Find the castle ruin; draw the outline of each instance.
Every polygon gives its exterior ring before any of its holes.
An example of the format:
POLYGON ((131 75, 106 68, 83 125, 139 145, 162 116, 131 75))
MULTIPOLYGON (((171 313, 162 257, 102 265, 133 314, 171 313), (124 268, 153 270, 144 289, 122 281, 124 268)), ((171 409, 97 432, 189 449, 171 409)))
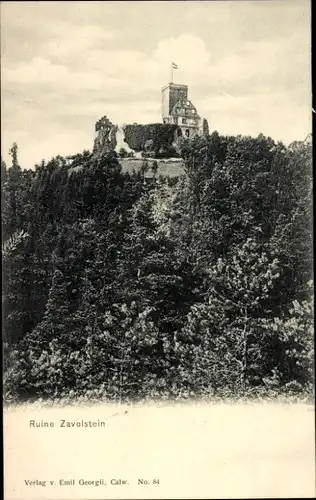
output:
MULTIPOLYGON (((161 127, 166 126, 166 134, 170 136, 167 142, 172 143, 173 150, 179 153, 181 146, 181 141, 190 139, 196 136, 208 135, 208 127, 207 120, 202 120, 195 107, 188 98, 188 85, 174 83, 170 82, 161 89, 162 103, 162 123, 143 125, 139 125, 135 123, 131 125, 119 126, 115 125, 105 116, 97 121, 95 128, 96 133, 93 150, 95 154, 101 154, 113 150, 118 151, 124 149, 128 152, 138 152, 148 150, 148 144, 153 142, 152 138, 158 130, 161 132, 161 127), (129 139, 135 132, 141 145, 135 149, 134 142, 129 139), (126 131, 128 128, 128 135, 126 131)), ((152 149, 157 150, 154 146, 152 149)))

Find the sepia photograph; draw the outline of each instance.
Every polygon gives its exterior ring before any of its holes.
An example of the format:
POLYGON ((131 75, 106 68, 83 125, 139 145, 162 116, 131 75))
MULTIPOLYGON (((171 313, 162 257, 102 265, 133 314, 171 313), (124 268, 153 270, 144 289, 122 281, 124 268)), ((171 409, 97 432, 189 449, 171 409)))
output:
POLYGON ((132 1, 2 1, 1 6, 1 130, 2 318, 5 485, 5 500, 43 499, 222 498, 314 497, 315 493, 313 239, 311 37, 311 1, 304 0, 132 1))

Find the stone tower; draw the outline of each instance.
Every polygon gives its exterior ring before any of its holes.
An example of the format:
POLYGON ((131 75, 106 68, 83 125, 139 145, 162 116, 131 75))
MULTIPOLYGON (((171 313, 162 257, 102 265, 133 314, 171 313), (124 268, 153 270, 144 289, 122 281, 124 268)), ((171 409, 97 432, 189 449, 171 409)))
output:
POLYGON ((188 85, 170 83, 162 88, 162 119, 163 123, 177 124, 180 128, 184 137, 190 138, 196 135, 201 135, 202 131, 202 125, 201 118, 198 114, 196 109, 190 100, 188 100, 188 85))
POLYGON ((170 83, 162 88, 162 118, 168 118, 175 104, 181 99, 188 99, 188 86, 186 85, 170 83))
POLYGON ((106 153, 115 149, 116 143, 116 138, 115 136, 116 132, 116 128, 110 120, 105 116, 104 116, 98 120, 95 125, 95 134, 96 132, 94 143, 93 152, 98 154, 102 154, 106 153))

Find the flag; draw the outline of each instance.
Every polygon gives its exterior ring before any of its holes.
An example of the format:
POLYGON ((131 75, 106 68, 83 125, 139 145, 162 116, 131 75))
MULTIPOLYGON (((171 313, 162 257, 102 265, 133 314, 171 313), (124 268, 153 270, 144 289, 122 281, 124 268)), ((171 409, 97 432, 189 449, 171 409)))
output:
POLYGON ((178 65, 173 62, 172 63, 172 68, 174 69, 178 69, 178 65))

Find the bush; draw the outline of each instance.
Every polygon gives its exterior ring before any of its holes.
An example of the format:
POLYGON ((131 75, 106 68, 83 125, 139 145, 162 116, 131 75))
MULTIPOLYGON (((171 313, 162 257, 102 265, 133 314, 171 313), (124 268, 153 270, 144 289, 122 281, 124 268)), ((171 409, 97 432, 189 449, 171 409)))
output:
POLYGON ((153 151, 156 158, 166 158, 177 154, 172 146, 174 139, 175 132, 178 128, 178 126, 173 124, 165 124, 158 123, 154 124, 144 125, 137 124, 125 126, 125 140, 132 149, 138 152, 149 150, 153 151))
POLYGON ((121 147, 123 148, 120 148, 119 153, 118 153, 120 158, 124 158, 128 157, 128 154, 125 148, 121 147))

